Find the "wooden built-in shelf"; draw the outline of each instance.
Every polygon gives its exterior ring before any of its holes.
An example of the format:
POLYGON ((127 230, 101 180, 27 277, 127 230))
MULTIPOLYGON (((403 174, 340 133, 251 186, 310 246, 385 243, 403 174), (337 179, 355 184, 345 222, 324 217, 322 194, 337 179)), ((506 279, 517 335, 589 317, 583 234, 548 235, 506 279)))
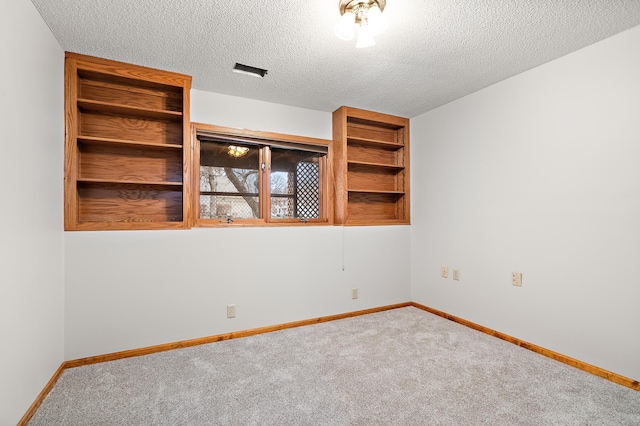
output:
POLYGON ((335 197, 334 224, 357 225, 409 224, 409 119, 347 107, 341 107, 333 113, 333 164, 336 192, 335 197))
POLYGON ((399 170, 403 170, 406 168, 402 165, 393 164, 377 163, 373 162, 353 161, 348 161, 348 166, 358 166, 376 168, 399 170))
POLYGON ((81 110, 124 115, 130 115, 140 117, 150 118, 163 120, 178 121, 182 121, 182 112, 145 108, 106 102, 84 99, 77 99, 77 105, 81 110))
POLYGON ((65 230, 159 229, 188 227, 191 203, 186 199, 190 185, 189 172, 190 146, 189 98, 191 77, 67 52, 65 60, 65 230))
POLYGON ((384 194, 401 195, 405 195, 405 191, 391 191, 383 190, 361 189, 351 189, 352 188, 348 189, 349 194, 350 193, 361 193, 380 194, 384 194))
POLYGON ((396 150, 400 149, 404 147, 404 145, 398 143, 381 141, 379 140, 355 137, 347 137, 347 143, 349 144, 366 146, 390 150, 396 150))
POLYGON ((177 182, 155 181, 157 182, 149 181, 143 181, 121 180, 98 179, 94 178, 78 178, 77 181, 79 183, 98 184, 107 185, 119 185, 142 186, 155 187, 159 190, 165 189, 172 190, 180 190, 183 185, 183 182, 177 182))
POLYGON ((130 140, 85 136, 79 135, 77 138, 78 143, 97 144, 119 146, 141 147, 150 148, 181 150, 184 149, 182 145, 166 143, 143 142, 130 140))

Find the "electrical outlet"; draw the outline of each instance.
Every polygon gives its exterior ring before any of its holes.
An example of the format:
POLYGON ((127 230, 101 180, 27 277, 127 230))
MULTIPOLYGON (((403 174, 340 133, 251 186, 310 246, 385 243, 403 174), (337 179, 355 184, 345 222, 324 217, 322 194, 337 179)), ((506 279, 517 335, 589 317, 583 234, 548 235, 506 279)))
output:
POLYGON ((353 299, 358 299, 358 288, 352 288, 351 293, 352 300, 353 299))
POLYGON ((442 267, 441 268, 441 277, 444 278, 448 278, 448 267, 444 266, 442 267))
POLYGON ((459 269, 454 269, 452 270, 453 280, 460 280, 460 273, 459 269))
POLYGON ((235 318, 236 316, 236 305, 234 304, 230 304, 228 305, 227 306, 227 318, 235 318))
POLYGON ((518 272, 512 272, 512 285, 520 287, 522 286, 522 273, 518 272))

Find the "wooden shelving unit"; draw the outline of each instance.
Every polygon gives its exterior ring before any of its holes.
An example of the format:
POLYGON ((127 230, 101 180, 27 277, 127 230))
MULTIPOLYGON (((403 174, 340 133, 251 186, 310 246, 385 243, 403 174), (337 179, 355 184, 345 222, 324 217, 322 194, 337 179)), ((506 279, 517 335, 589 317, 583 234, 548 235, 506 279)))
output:
POLYGON ((65 61, 65 230, 147 229, 186 228, 190 212, 188 167, 190 154, 189 101, 191 77, 183 75, 71 53, 67 53, 65 61))
POLYGON ((334 224, 356 225, 408 224, 410 220, 409 199, 409 120, 405 118, 347 107, 341 107, 333 113, 333 168, 336 187, 334 224))

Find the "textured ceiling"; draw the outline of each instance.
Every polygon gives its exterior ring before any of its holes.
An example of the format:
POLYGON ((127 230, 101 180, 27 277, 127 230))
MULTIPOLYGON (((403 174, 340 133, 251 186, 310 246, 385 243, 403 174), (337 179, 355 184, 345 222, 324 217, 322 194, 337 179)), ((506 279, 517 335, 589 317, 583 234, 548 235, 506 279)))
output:
POLYGON ((188 74, 193 76, 193 88, 329 112, 343 105, 373 110, 410 118, 499 81, 640 24, 640 0, 388 0, 385 12, 390 22, 386 31, 376 37, 377 46, 356 50, 355 41, 345 42, 334 36, 333 27, 339 18, 338 0, 258 0, 246 1, 210 0, 32 0, 65 50, 188 74), (270 74, 260 79, 230 72, 236 62, 268 69, 270 74))

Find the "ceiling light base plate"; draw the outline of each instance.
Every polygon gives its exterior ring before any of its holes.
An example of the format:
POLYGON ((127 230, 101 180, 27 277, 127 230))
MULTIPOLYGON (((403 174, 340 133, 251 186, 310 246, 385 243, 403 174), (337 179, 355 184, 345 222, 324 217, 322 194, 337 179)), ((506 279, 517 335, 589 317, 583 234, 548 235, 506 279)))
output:
POLYGON ((339 4, 340 14, 343 15, 346 11, 351 11, 361 4, 368 5, 369 7, 375 4, 379 7, 380 11, 384 11, 386 4, 386 0, 339 0, 339 4))

